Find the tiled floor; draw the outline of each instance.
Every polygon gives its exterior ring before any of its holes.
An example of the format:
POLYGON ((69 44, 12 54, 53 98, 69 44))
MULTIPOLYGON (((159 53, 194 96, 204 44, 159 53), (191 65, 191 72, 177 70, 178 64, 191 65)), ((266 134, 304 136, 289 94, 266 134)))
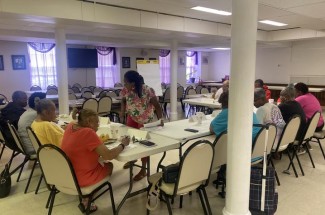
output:
MULTIPOLYGON (((288 161, 287 157, 283 156, 282 160, 276 162, 276 168, 278 171, 281 182, 281 186, 277 187, 279 194, 279 202, 277 215, 321 215, 325 214, 325 205, 323 202, 325 199, 325 161, 317 143, 312 143, 312 154, 315 162, 316 168, 312 168, 308 155, 306 154, 300 156, 305 172, 305 177, 300 174, 298 179, 293 174, 289 175, 283 174, 282 171, 287 167, 288 161)), ((0 215, 10 215, 31 214, 35 215, 47 214, 47 210, 45 206, 49 193, 43 184, 39 194, 35 196, 34 192, 40 173, 39 167, 35 173, 27 195, 23 193, 30 171, 31 165, 27 165, 24 170, 20 182, 16 183, 17 174, 12 175, 12 186, 10 196, 0 200, 0 215)), ((129 171, 122 168, 123 164, 114 160, 114 171, 110 180, 113 187, 116 205, 120 202, 127 189, 129 171)), ((56 198, 54 209, 52 214, 81 214, 77 206, 78 202, 78 198, 59 193, 56 198)), ((173 210, 174 214, 203 214, 197 192, 190 196, 185 196, 182 210, 178 208, 179 199, 176 200, 173 206, 173 210)), ((145 214, 146 195, 142 194, 126 201, 120 213, 121 215, 128 214, 145 214)), ((218 196, 218 191, 210 184, 207 190, 213 214, 221 214, 226 201, 218 196)), ((99 210, 93 214, 112 214, 109 196, 106 194, 96 201, 99 210)), ((162 201, 156 210, 150 214, 168 214, 167 207, 162 201)), ((178 151, 175 150, 168 153, 166 162, 171 163, 177 160, 178 155, 178 151)), ((3 157, 0 162, 0 170, 4 169, 4 165, 9 159, 11 153, 7 148, 3 157)), ((152 165, 152 172, 155 172, 155 167, 161 155, 156 155, 151 157, 152 165)), ((145 179, 135 183, 134 189, 148 186, 145 179)), ((24 158, 21 156, 15 159, 14 166, 24 158)), ((212 180, 217 176, 212 175, 212 180)))

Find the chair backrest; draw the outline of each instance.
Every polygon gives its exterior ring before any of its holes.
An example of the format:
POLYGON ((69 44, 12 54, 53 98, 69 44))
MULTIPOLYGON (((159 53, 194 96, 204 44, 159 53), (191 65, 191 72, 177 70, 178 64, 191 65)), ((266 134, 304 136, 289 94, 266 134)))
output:
POLYGON ((184 92, 184 87, 182 86, 178 86, 177 89, 177 99, 179 100, 183 98, 184 92))
POLYGON ((279 137, 279 142, 275 151, 279 152, 285 150, 288 146, 289 144, 294 142, 296 138, 301 122, 301 119, 299 115, 294 115, 286 124, 283 130, 280 139, 279 137))
POLYGON ((86 91, 82 92, 82 93, 81 97, 87 99, 92 98, 93 94, 91 91, 86 91))
POLYGON ((51 186, 55 186, 57 190, 64 193, 72 195, 77 195, 81 196, 81 191, 79 186, 77 180, 73 167, 70 160, 62 150, 56 146, 52 144, 46 144, 39 147, 37 154, 38 158, 42 172, 44 176, 46 183, 51 186))
POLYGON ((112 98, 118 97, 117 96, 117 95, 115 91, 111 90, 110 90, 106 92, 106 96, 108 96, 112 98))
POLYGON ((47 90, 46 94, 49 95, 57 95, 58 94, 58 90, 55 88, 51 88, 47 90))
POLYGON ((108 114, 111 110, 112 102, 112 98, 108 96, 103 96, 105 97, 100 98, 98 102, 98 114, 103 114, 101 113, 108 114))
MULTIPOLYGON (((260 157, 262 157, 264 154, 265 140, 267 129, 264 127, 263 126, 256 136, 253 142, 252 159, 260 157)), ((276 137, 276 126, 273 124, 269 124, 268 136, 267 145, 267 154, 270 154, 271 151, 276 137)))
POLYGON ((166 89, 163 95, 163 101, 166 102, 170 102, 170 88, 169 87, 167 88, 166 89))
POLYGON ((39 148, 41 145, 41 144, 38 138, 30 126, 27 126, 26 128, 28 136, 31 142, 33 147, 34 147, 35 152, 37 152, 39 148))
POLYGON ((8 102, 9 102, 6 96, 2 94, 0 94, 0 99, 4 99, 2 100, 7 103, 8 102))
POLYGON ((2 130, 0 127, 0 143, 5 143, 5 139, 3 133, 2 134, 2 130))
POLYGON ((37 85, 33 85, 30 89, 30 91, 38 91, 43 89, 41 87, 37 85))
POLYGON ((104 90, 100 92, 98 96, 100 98, 102 98, 103 97, 107 95, 105 94, 109 91, 106 90, 104 90))
POLYGON ((161 84, 161 88, 164 89, 166 89, 166 83, 162 82, 161 84))
POLYGON ((181 159, 180 163, 180 167, 179 174, 174 191, 174 195, 187 193, 195 189, 201 185, 205 186, 208 184, 212 163, 214 155, 214 150, 212 145, 209 141, 205 140, 199 140, 190 146, 185 152, 181 159))
POLYGON ((114 84, 114 87, 123 87, 123 84, 118 82, 114 84))
POLYGON ((74 94, 75 93, 72 88, 68 88, 68 93, 73 93, 74 94))
POLYGON ((16 144, 20 150, 23 154, 26 154, 26 151, 19 136, 17 131, 15 127, 9 122, 7 122, 10 132, 16 144))
POLYGON ((57 91, 57 86, 52 84, 47 86, 47 90, 52 89, 56 89, 57 91))
POLYGON ((320 112, 316 111, 318 112, 315 112, 307 124, 306 129, 306 131, 304 137, 303 141, 304 140, 308 139, 312 137, 313 137, 315 130, 317 127, 318 122, 320 117, 320 112))
POLYGON ((81 92, 79 88, 75 86, 74 85, 71 89, 75 92, 73 93, 80 93, 81 92))
POLYGON ((223 132, 215 138, 215 140, 213 144, 214 146, 214 159, 212 163, 212 167, 211 171, 215 171, 218 167, 224 164, 226 164, 227 160, 227 139, 228 141, 227 135, 227 131, 225 131, 223 132))
POLYGON ((91 99, 87 99, 86 102, 85 100, 82 106, 82 109, 89 109, 95 111, 97 114, 98 108, 98 103, 96 99, 90 98, 91 99))
POLYGON ((208 89, 209 88, 203 87, 200 92, 202 94, 206 94, 210 93, 208 89))
POLYGON ((197 85, 195 89, 197 94, 201 94, 201 89, 204 87, 200 85, 198 85, 198 87, 197 85))
POLYGON ((188 90, 186 95, 193 95, 197 94, 195 89, 192 88, 188 90))
POLYGON ((94 94, 95 93, 99 93, 103 91, 104 90, 100 87, 97 87, 93 89, 94 94))
POLYGON ((68 96, 69 100, 76 100, 77 98, 75 94, 76 93, 71 93, 69 92, 68 96))
POLYGON ((120 93, 122 90, 121 89, 118 89, 114 90, 118 97, 119 95, 120 97, 120 93))
POLYGON ((84 87, 82 88, 81 88, 80 92, 82 93, 86 91, 91 91, 92 92, 90 88, 88 87, 84 87))
POLYGON ((88 88, 92 91, 90 92, 94 92, 94 88, 95 90, 96 86, 89 86, 88 88))
POLYGON ((75 85, 74 83, 72 87, 76 87, 80 90, 82 87, 79 83, 75 83, 75 85))

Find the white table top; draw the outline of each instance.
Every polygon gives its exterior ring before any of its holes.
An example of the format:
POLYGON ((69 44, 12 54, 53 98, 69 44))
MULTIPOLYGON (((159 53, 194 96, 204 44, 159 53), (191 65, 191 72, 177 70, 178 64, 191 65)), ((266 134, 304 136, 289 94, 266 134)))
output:
POLYGON ((202 98, 200 97, 205 98, 212 98, 213 93, 208 93, 206 94, 199 94, 187 95, 185 96, 187 99, 198 98, 202 98))
POLYGON ((210 129, 209 131, 210 124, 214 117, 210 116, 212 115, 207 115, 206 117, 207 119, 202 121, 202 125, 197 125, 197 122, 189 122, 189 119, 186 119, 170 122, 165 123, 163 128, 152 130, 151 129, 150 133, 156 134, 174 139, 181 141, 185 141, 209 135, 210 133, 210 129), (183 130, 188 128, 198 130, 198 132, 194 133, 195 132, 184 131, 186 130, 183 130))
MULTIPOLYGON (((150 133, 150 141, 155 143, 156 145, 152 147, 146 147, 142 145, 137 142, 132 144, 131 142, 132 147, 126 147, 126 148, 116 159, 116 160, 124 162, 135 160, 144 157, 156 154, 170 150, 179 148, 180 146, 180 141, 163 136, 154 133, 150 133)), ((122 136, 126 134, 127 134, 128 127, 124 125, 117 123, 111 123, 111 124, 104 126, 102 126, 98 129, 97 134, 110 134, 110 125, 114 125, 119 127, 118 136, 122 136)), ((121 143, 117 141, 118 142, 111 144, 113 145, 108 145, 108 147, 116 146, 121 143)))
MULTIPOLYGON (((82 106, 84 101, 86 100, 84 99, 78 99, 76 100, 69 100, 69 107, 73 107, 72 108, 76 107, 80 107, 82 106)), ((121 99, 112 98, 112 104, 119 104, 121 103, 121 99)), ((97 102, 99 99, 100 98, 96 98, 97 102)))
POLYGON ((197 98, 187 99, 183 100, 183 103, 186 103, 191 105, 195 105, 207 107, 215 109, 221 108, 221 104, 215 100, 211 98, 205 98, 199 97, 201 98, 197 98))

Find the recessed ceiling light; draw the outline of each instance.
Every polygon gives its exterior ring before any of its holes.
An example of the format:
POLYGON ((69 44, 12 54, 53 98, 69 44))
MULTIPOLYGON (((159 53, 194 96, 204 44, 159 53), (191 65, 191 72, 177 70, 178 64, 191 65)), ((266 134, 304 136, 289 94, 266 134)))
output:
POLYGON ((284 26, 288 25, 288 24, 277 22, 269 20, 260 20, 262 21, 258 21, 261 23, 275 26, 284 26))
POLYGON ((220 15, 229 16, 231 15, 231 13, 226 11, 218 10, 210 8, 203 7, 199 6, 197 6, 190 9, 206 12, 211 13, 212 13, 220 15))
POLYGON ((230 48, 224 47, 215 47, 217 48, 213 48, 211 49, 218 50, 230 50, 230 48))

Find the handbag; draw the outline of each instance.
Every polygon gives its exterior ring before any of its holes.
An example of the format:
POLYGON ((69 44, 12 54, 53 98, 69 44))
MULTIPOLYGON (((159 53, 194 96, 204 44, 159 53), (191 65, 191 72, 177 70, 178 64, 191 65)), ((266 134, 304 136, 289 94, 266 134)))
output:
POLYGON ((5 166, 5 169, 1 172, 0 177, 0 198, 4 198, 8 196, 10 192, 11 188, 11 178, 9 170, 9 167, 7 163, 5 166))
POLYGON ((163 168, 163 173, 162 180, 166 183, 175 183, 179 173, 179 163, 175 163, 177 164, 172 164, 167 166, 163 168))

